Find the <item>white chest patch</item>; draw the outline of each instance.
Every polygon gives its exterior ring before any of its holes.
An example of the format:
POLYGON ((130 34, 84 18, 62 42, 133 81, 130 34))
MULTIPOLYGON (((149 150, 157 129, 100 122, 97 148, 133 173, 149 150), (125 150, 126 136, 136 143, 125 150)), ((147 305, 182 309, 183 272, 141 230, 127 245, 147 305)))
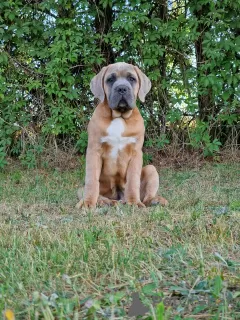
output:
POLYGON ((108 136, 102 137, 101 140, 102 143, 105 142, 112 146, 111 154, 110 154, 113 159, 116 159, 118 155, 119 150, 121 150, 126 146, 131 143, 136 143, 136 138, 134 137, 122 137, 122 133, 123 134, 125 129, 124 120, 121 118, 114 118, 116 119, 112 120, 110 125, 107 130, 108 136))

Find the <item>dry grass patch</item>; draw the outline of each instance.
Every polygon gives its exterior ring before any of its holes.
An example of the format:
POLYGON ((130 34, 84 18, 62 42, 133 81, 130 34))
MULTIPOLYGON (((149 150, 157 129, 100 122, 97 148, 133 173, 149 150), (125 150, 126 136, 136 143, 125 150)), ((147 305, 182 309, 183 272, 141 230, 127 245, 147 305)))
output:
POLYGON ((142 301, 147 307, 148 312, 140 317, 144 319, 240 319, 240 238, 239 234, 240 216, 240 203, 239 164, 208 165, 201 169, 181 170, 164 169, 161 173, 161 191, 171 204, 166 208, 156 207, 144 210, 122 206, 115 208, 99 208, 95 212, 77 211, 74 207, 77 200, 76 191, 79 185, 79 171, 60 172, 56 171, 10 171, 5 174, 1 173, 0 188, 0 313, 9 308, 14 311, 17 319, 127 319, 133 292, 138 292, 142 301))

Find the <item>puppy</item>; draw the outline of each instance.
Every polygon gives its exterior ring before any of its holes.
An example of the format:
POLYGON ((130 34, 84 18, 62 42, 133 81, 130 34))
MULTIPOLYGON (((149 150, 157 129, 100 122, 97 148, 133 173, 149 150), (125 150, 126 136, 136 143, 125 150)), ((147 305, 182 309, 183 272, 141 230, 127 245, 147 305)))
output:
POLYGON ((158 204, 167 205, 167 200, 157 194, 159 186, 159 177, 157 171, 153 165, 148 165, 143 168, 142 151, 145 130, 143 119, 136 105, 136 99, 139 98, 141 102, 145 102, 145 97, 151 88, 151 83, 148 77, 137 67, 126 63, 120 62, 103 67, 99 73, 92 80, 90 86, 92 92, 100 101, 93 114, 88 126, 88 144, 86 158, 86 172, 84 192, 84 197, 79 190, 79 202, 76 207, 94 208, 97 205, 115 205, 119 201, 131 205, 135 205, 142 207, 158 204))

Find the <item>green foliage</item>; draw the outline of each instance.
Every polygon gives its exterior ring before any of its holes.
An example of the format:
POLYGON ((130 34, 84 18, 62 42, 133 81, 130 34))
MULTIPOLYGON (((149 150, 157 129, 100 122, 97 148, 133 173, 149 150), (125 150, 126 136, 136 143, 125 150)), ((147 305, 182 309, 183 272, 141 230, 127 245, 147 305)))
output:
POLYGON ((6 157, 6 152, 5 152, 3 147, 1 147, 0 150, 0 169, 5 168, 3 167, 7 164, 6 157))
POLYGON ((162 302, 158 304, 156 310, 156 312, 157 320, 164 320, 166 319, 164 315, 164 303, 162 302))
POLYGON ((216 153, 219 152, 219 146, 221 146, 221 142, 216 138, 212 141, 211 142, 211 137, 209 131, 209 124, 207 123, 202 122, 198 122, 195 129, 190 132, 189 137, 190 135, 190 144, 193 148, 198 149, 202 149, 203 151, 204 156, 212 156, 216 153))
POLYGON ((163 149, 166 144, 169 144, 169 139, 167 139, 166 134, 162 134, 161 136, 160 134, 160 137, 154 139, 150 139, 145 142, 146 147, 151 147, 155 148, 159 150, 163 149))
POLYGON ((188 145, 203 152, 205 156, 213 155, 219 151, 219 147, 230 141, 235 145, 239 144, 239 69, 240 65, 239 50, 240 39, 239 32, 239 4, 229 0, 212 2, 200 1, 181 1, 169 3, 165 0, 148 2, 144 0, 126 2, 121 0, 113 2, 109 0, 95 2, 87 1, 74 2, 70 0, 45 0, 33 3, 20 1, 1 1, 0 6, 0 146, 1 150, 0 166, 5 167, 7 156, 20 157, 24 163, 36 163, 31 153, 33 143, 25 143, 29 130, 39 138, 49 142, 51 136, 56 137, 60 140, 70 139, 81 154, 86 151, 86 126, 92 112, 90 105, 92 100, 89 83, 94 74, 103 66, 113 62, 122 61, 137 64, 152 80, 152 89, 144 105, 140 105, 140 109, 148 126, 146 144, 150 144, 152 148, 161 149, 172 142, 173 133, 179 137, 179 144, 188 145), (148 131, 154 129, 157 134, 153 137, 148 137, 148 131), (159 125, 164 135, 159 135, 159 125))
POLYGON ((222 280, 221 276, 216 276, 214 279, 214 283, 212 293, 216 298, 219 298, 221 292, 223 287, 222 280))
POLYGON ((35 145, 30 145, 26 148, 26 152, 21 154, 19 157, 19 160, 20 158, 22 164, 28 168, 34 168, 37 166, 37 162, 38 156, 42 153, 43 149, 43 146, 38 144, 33 144, 35 145))
POLYGON ((76 146, 76 147, 83 155, 86 151, 88 142, 88 136, 87 131, 84 131, 80 133, 79 138, 77 141, 76 146))

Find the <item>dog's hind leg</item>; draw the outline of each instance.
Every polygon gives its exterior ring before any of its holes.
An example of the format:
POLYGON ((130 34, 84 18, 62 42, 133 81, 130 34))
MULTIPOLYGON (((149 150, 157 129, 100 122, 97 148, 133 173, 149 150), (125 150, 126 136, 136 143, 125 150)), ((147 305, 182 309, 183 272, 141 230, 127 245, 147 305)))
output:
POLYGON ((98 198, 97 205, 98 206, 102 207, 103 206, 114 206, 118 205, 118 202, 120 201, 110 199, 106 197, 100 195, 98 198))
POLYGON ((156 169, 153 165, 148 165, 144 167, 143 166, 141 176, 140 197, 142 202, 147 206, 155 205, 160 204, 164 206, 168 204, 168 201, 164 198, 160 196, 157 195, 158 190, 159 186, 159 177, 158 173, 156 169))

